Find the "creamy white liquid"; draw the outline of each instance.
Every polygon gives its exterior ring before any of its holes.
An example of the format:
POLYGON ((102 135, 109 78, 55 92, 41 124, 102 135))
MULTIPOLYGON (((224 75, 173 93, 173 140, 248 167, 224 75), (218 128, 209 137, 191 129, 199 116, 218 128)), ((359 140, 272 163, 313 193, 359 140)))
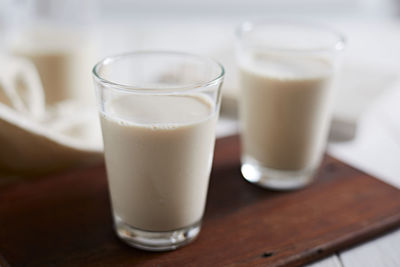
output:
POLYGON ((60 101, 72 99, 87 103, 94 101, 93 90, 87 89, 92 87, 91 75, 90 71, 95 61, 94 56, 94 47, 89 39, 70 31, 60 29, 56 30, 34 29, 23 34, 11 43, 11 51, 14 55, 23 57, 31 61, 38 70, 45 94, 47 104, 53 104, 60 101))
POLYGON ((114 213, 131 226, 144 230, 155 231, 167 231, 182 228, 198 222, 201 218, 204 211, 215 138, 215 128, 217 116, 212 103, 204 97, 196 96, 145 96, 131 95, 114 99, 105 104, 106 114, 101 115, 107 172, 114 213))
POLYGON ((242 62, 240 73, 242 93, 241 98, 240 113, 242 124, 242 140, 245 157, 255 160, 265 167, 283 170, 299 170, 307 168, 315 168, 324 149, 329 123, 329 113, 331 97, 330 81, 332 66, 322 59, 302 57, 285 56, 277 54, 259 54, 247 62, 242 62))

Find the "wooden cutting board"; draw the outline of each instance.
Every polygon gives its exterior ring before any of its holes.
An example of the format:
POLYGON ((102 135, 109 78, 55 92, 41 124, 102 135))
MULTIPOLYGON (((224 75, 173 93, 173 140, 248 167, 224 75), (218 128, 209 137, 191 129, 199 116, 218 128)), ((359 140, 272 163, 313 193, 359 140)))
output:
POLYGON ((117 239, 113 231, 104 165, 73 171, 64 174, 36 179, 0 187, 0 265, 23 266, 185 266, 214 266, 218 265, 245 266, 299 266, 378 235, 400 226, 400 191, 331 157, 325 158, 315 183, 303 190, 282 193, 265 190, 248 183, 242 178, 239 169, 239 148, 237 136, 217 140, 206 211, 200 236, 192 244, 172 252, 156 253, 145 252, 129 247, 117 239))

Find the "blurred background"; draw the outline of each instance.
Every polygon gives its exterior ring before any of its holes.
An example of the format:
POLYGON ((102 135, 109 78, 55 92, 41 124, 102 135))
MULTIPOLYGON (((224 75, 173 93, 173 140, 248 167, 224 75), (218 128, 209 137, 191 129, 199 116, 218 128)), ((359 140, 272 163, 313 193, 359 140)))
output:
MULTIPOLYGON (((135 50, 177 50, 210 56, 222 62, 226 69, 226 77, 223 89, 222 109, 217 131, 218 138, 239 132, 237 116, 237 100, 239 96, 235 62, 235 29, 242 21, 268 18, 291 18, 329 25, 346 36, 346 47, 343 57, 342 67, 335 83, 336 96, 327 153, 400 189, 400 0, 161 0, 0 0, 0 185, 27 176, 36 176, 103 161, 103 150, 90 68, 104 56, 135 50)), ((399 233, 391 240, 372 246, 358 252, 349 251, 374 267, 398 258, 399 233)))
POLYGON ((77 164, 101 160, 102 146, 100 132, 98 127, 91 73, 92 66, 104 56, 128 51, 157 49, 185 51, 210 56, 222 62, 226 69, 221 119, 218 130, 219 137, 238 132, 236 112, 238 94, 234 50, 234 28, 243 21, 266 18, 292 18, 325 24, 343 33, 348 41, 339 78, 335 85, 337 92, 328 151, 340 159, 400 186, 400 182, 393 178, 400 177, 400 124, 398 104, 400 100, 398 79, 400 72, 400 0, 204 0, 200 1, 188 0, 149 0, 145 1, 131 0, 0 0, 0 139, 0 143, 4 148, 0 155, 0 169, 2 173, 32 173, 58 169, 77 164))

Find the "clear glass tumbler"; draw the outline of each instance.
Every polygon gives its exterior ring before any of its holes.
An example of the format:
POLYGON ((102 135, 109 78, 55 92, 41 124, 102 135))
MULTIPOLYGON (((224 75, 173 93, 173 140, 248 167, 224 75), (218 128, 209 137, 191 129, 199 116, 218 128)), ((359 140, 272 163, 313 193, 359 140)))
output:
POLYGON ((241 95, 239 103, 242 137, 242 165, 241 170, 244 177, 248 181, 270 189, 285 190, 300 188, 310 183, 321 161, 327 138, 330 122, 333 91, 331 84, 338 65, 338 60, 345 44, 344 38, 333 30, 317 25, 292 21, 281 21, 266 20, 258 22, 246 22, 237 29, 237 59, 240 76, 241 95))
POLYGON ((15 56, 22 57, 32 62, 38 72, 45 95, 46 105, 50 106, 55 105, 62 101, 68 101, 72 100, 86 106, 94 104, 94 93, 90 90, 84 90, 92 86, 92 81, 88 71, 93 65, 93 61, 97 58, 98 44, 93 24, 98 5, 94 1, 88 0, 83 1, 79 0, 60 1, 56 0, 22 0, 18 1, 1 1, 8 3, 4 6, 6 10, 4 15, 8 23, 5 42, 8 52, 15 56))
POLYGON ((134 247, 155 251, 170 250, 189 243, 198 235, 205 206, 215 140, 215 128, 219 112, 224 69, 220 64, 210 59, 188 54, 173 52, 153 52, 136 52, 105 58, 94 67, 93 72, 102 127, 107 174, 116 233, 124 241, 134 247))

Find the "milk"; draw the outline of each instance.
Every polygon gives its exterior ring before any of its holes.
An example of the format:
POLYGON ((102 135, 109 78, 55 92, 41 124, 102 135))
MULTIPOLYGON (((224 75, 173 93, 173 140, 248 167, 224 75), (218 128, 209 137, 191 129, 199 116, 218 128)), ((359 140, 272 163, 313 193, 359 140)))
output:
POLYGON ((215 136, 215 128, 217 117, 213 103, 204 97, 193 95, 181 96, 128 95, 117 97, 105 103, 105 112, 101 116, 107 172, 114 215, 118 217, 131 226, 141 230, 154 231, 169 231, 192 225, 200 220, 204 211, 212 159, 215 136))
POLYGON ((85 103, 94 102, 94 96, 91 89, 92 84, 90 71, 93 65, 94 59, 94 46, 89 39, 81 34, 76 33, 70 30, 45 28, 34 28, 15 37, 10 46, 11 53, 16 56, 21 56, 31 61, 38 70, 45 94, 47 104, 51 105, 64 100, 76 100, 85 103))
POLYGON ((329 114, 331 98, 330 79, 333 67, 326 61, 320 58, 305 57, 292 55, 281 55, 277 52, 267 54, 257 54, 246 61, 240 63, 241 95, 240 115, 242 124, 242 141, 244 153, 243 160, 252 161, 264 167, 282 170, 296 170, 311 169, 316 167, 323 152, 329 124, 329 114))

